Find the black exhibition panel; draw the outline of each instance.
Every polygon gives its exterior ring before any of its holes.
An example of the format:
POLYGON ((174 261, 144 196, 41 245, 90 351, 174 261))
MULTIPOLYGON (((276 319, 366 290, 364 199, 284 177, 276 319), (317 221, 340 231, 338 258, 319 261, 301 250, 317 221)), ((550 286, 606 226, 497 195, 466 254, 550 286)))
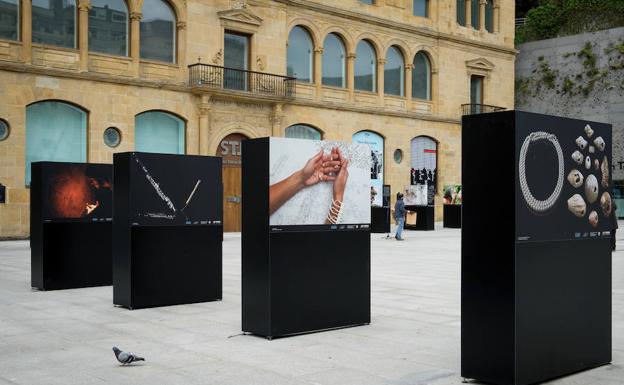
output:
POLYGON ((371 233, 389 233, 391 224, 390 217, 390 207, 371 206, 371 233))
POLYGON ((112 165, 58 162, 33 162, 31 167, 30 206, 31 283, 32 287, 41 290, 55 290, 110 285, 112 280, 111 242, 112 222, 112 165))
POLYGON ((611 199, 611 126, 606 124, 514 111, 464 116, 462 123, 462 225, 461 354, 462 376, 487 383, 520 385, 537 383, 609 363, 611 359, 611 255, 610 242, 613 210, 611 199), (483 138, 496 138, 494 143, 483 138))
MULTIPOLYGON (((370 224, 336 225, 302 225, 282 226, 270 225, 269 203, 270 171, 269 163, 272 138, 249 139, 243 142, 242 177, 243 210, 242 221, 242 331, 270 338, 285 336, 370 323, 370 224)), ((364 197, 366 208, 370 205, 369 197, 364 197)), ((370 166, 366 166, 366 174, 368 179, 370 166)))
POLYGON ((114 154, 114 180, 115 184, 113 219, 113 304, 133 309, 212 301, 222 299, 222 179, 221 158, 213 157, 132 152, 114 154))
POLYGON ((405 208, 408 211, 415 212, 417 216, 416 219, 416 224, 405 224, 404 227, 405 229, 412 230, 429 231, 434 230, 435 222, 434 211, 435 213, 435 207, 429 205, 425 206, 415 205, 406 205, 405 208))
POLYGON ((448 228, 461 228, 461 214, 462 206, 457 204, 443 204, 443 227, 448 228))

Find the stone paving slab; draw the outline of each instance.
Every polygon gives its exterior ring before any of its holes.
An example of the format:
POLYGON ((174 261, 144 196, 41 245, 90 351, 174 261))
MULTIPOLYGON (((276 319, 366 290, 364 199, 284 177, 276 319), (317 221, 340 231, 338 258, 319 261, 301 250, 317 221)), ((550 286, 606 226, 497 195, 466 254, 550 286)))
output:
MULTIPOLYGON (((440 229, 439 224, 435 232, 405 231, 406 242, 384 239, 382 234, 371 234, 372 256, 372 325, 270 340, 241 334, 240 234, 226 234, 223 247, 223 301, 130 311, 112 306, 112 287, 43 292, 30 289, 30 258, 28 241, 0 241, 0 385, 73 384, 139 384, 193 385, 197 384, 248 385, 441 385, 460 384, 460 230, 440 229), (118 366, 110 349, 114 344, 147 357, 147 362, 131 367, 118 366)), ((564 385, 622 385, 624 375, 624 251, 618 250, 613 256, 613 364, 549 382, 564 385)), ((619 232, 620 249, 624 249, 623 232, 619 232)))

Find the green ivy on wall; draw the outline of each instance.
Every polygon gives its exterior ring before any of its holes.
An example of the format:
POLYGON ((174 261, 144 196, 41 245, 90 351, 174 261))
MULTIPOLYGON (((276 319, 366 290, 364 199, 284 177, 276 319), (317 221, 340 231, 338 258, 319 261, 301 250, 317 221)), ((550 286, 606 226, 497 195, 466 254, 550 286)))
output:
POLYGON ((624 39, 616 43, 612 42, 601 53, 596 51, 594 45, 590 42, 586 42, 578 52, 569 52, 562 55, 564 60, 559 62, 559 69, 553 69, 550 63, 542 56, 538 57, 529 77, 516 77, 515 86, 518 103, 523 104, 527 97, 538 97, 548 90, 554 91, 557 95, 571 97, 581 95, 588 98, 596 89, 607 91, 617 88, 624 92, 624 39), (563 69, 572 65, 579 70, 570 72, 563 69), (622 75, 617 84, 611 84, 610 80, 616 80, 621 76, 617 75, 622 75), (606 63, 603 67, 599 67, 599 62, 606 63))

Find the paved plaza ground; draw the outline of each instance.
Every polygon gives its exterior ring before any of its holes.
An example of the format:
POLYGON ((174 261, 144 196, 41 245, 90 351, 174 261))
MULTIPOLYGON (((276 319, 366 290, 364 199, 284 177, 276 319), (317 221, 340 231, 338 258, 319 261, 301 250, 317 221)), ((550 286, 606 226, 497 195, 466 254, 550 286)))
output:
MULTIPOLYGON (((32 291, 30 287, 30 258, 28 241, 0 241, 0 384, 150 384, 321 385, 409 385, 424 384, 441 385, 461 383, 460 370, 460 230, 439 229, 433 232, 405 232, 405 242, 383 239, 383 235, 372 234, 372 321, 370 325, 267 341, 259 337, 240 335, 241 317, 240 234, 226 234, 223 247, 223 301, 217 302, 130 311, 112 306, 112 287, 43 292, 32 291), (113 345, 145 355, 147 363, 129 367, 118 366, 110 349, 113 345)), ((620 250, 613 254, 613 364, 554 381, 555 384, 623 384, 624 377, 624 230, 618 233, 620 250)))

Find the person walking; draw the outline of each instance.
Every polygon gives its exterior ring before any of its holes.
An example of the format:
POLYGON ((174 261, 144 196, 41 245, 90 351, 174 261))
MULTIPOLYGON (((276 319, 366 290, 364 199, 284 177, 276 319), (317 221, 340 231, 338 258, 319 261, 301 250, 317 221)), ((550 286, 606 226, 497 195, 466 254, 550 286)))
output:
POLYGON ((612 207, 613 219, 612 240, 612 250, 615 251, 616 249, 616 230, 617 230, 619 226, 618 225, 617 206, 615 202, 615 200, 613 200, 612 207))
POLYGON ((394 209, 395 220, 397 224, 397 228, 395 236, 396 240, 401 241, 403 240, 402 235, 401 237, 404 226, 406 213, 405 205, 403 199, 403 195, 400 191, 397 195, 397 198, 394 209))

